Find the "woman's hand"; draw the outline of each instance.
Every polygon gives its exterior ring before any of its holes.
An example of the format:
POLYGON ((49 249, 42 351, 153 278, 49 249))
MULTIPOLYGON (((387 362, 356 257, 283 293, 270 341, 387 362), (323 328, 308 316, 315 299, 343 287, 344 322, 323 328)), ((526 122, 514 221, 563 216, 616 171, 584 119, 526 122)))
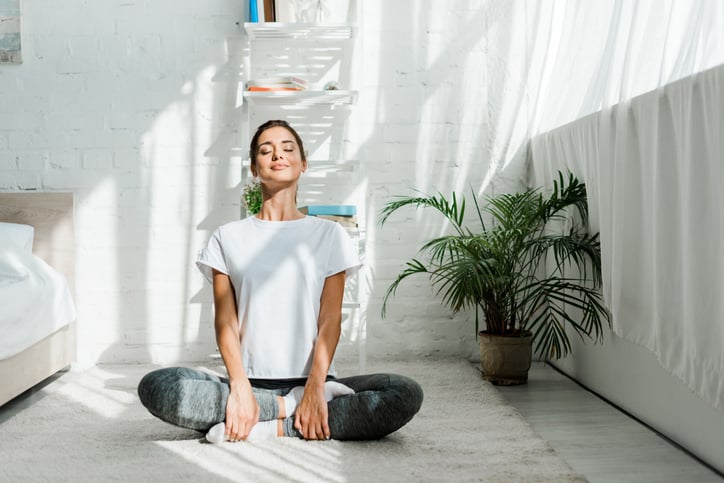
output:
POLYGON ((303 438, 307 440, 320 440, 329 439, 330 433, 328 422, 328 408, 324 393, 324 383, 320 384, 314 384, 308 383, 305 388, 302 400, 296 410, 295 415, 295 428, 302 433, 303 438))
POLYGON ((296 410, 295 427, 306 440, 316 440, 329 439, 331 435, 328 423, 328 408, 324 393, 324 385, 339 339, 341 331, 341 312, 346 273, 344 271, 326 277, 320 301, 320 310, 318 320, 318 337, 315 343, 312 366, 304 391, 302 400, 296 410))
POLYGON ((253 426, 258 422, 259 414, 259 405, 255 398, 248 380, 237 384, 232 383, 227 401, 226 408, 225 433, 230 441, 235 441, 246 440, 253 426))
POLYGON ((213 269, 213 286, 215 310, 215 328, 217 344, 228 373, 230 381, 230 390, 226 405, 225 418, 225 433, 230 441, 245 440, 252 428, 258 421, 259 407, 253 393, 251 385, 245 373, 241 360, 241 356, 238 318, 233 286, 228 275, 213 269))

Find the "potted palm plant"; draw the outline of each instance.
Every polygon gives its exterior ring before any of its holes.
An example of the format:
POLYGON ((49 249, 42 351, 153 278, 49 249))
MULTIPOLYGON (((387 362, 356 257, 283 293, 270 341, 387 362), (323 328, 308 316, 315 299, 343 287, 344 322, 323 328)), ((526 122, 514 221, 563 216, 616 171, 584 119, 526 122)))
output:
POLYGON ((432 208, 447 219, 455 233, 428 240, 419 250, 425 261, 415 258, 407 262, 405 267, 389 287, 383 301, 381 316, 385 316, 387 303, 402 281, 413 275, 426 274, 446 305, 455 312, 464 309, 476 309, 476 331, 479 335, 483 378, 497 384, 520 384, 526 382, 533 350, 543 359, 556 359, 569 354, 571 347, 567 326, 584 339, 602 340, 604 324, 610 326, 610 317, 601 300, 601 259, 599 233, 591 234, 587 231, 588 208, 586 186, 575 177, 560 173, 550 192, 537 189, 488 197, 482 209, 473 195, 477 215, 474 228, 464 222, 466 199, 453 194, 449 199, 444 196, 399 196, 385 205, 381 213, 380 226, 384 224, 392 214, 403 207, 432 208), (485 330, 479 332, 478 313, 483 313, 485 330), (564 231, 556 220, 572 225, 564 231))

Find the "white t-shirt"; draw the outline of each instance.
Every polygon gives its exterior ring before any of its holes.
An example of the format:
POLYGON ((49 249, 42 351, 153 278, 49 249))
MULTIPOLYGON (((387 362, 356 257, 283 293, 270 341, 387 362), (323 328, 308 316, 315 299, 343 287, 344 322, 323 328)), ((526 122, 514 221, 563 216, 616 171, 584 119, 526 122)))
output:
MULTIPOLYGON (((212 268, 230 276, 235 291, 240 329, 242 362, 249 378, 291 378, 308 376, 310 372, 322 291, 326 277, 346 270, 348 278, 361 266, 357 252, 346 230, 334 221, 308 216, 297 220, 273 222, 250 217, 221 226, 212 235, 205 249, 200 252, 196 264, 208 280, 212 281, 212 268)), ((334 376, 334 369, 330 368, 330 374, 334 376)))

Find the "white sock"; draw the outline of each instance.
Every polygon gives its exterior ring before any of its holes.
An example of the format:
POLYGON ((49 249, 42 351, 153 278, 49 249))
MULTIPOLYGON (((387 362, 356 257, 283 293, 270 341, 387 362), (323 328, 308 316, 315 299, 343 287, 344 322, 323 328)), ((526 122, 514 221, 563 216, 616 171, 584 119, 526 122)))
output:
POLYGON ((221 443, 227 440, 227 436, 225 434, 225 422, 220 422, 210 428, 206 435, 206 439, 208 442, 216 444, 221 443))
POLYGON ((295 411, 297 406, 301 401, 303 394, 304 390, 304 386, 298 386, 291 389, 289 393, 282 397, 283 403, 284 401, 285 416, 289 417, 293 415, 295 411))
POLYGON ((330 401, 335 398, 347 395, 355 394, 355 391, 349 387, 345 385, 335 381, 326 381, 324 391, 326 401, 330 401))
POLYGON ((251 441, 263 439, 274 438, 278 436, 278 428, 279 420, 272 420, 268 421, 261 421, 254 425, 251 430, 247 438, 247 441, 251 441))
MULTIPOLYGON (((333 381, 326 381, 324 387, 325 400, 330 401, 335 398, 347 395, 354 394, 354 390, 343 384, 333 381)), ((298 405, 301 401, 304 391, 304 386, 296 386, 287 395, 283 396, 286 417, 293 415, 298 405)))
MULTIPOLYGON (((257 422, 251 430, 247 440, 257 440, 277 436, 277 420, 257 422)), ((347 395, 354 394, 354 390, 343 384, 333 381, 326 381, 324 387, 325 400, 330 401, 335 398, 347 395)), ((287 395, 283 396, 285 407, 285 412, 287 417, 293 415, 302 398, 304 390, 304 386, 296 386, 287 395)), ((206 435, 207 442, 218 444, 228 440, 225 431, 225 422, 220 422, 210 428, 206 435)))
MULTIPOLYGON (((272 420, 270 421, 261 421, 254 425, 247 438, 247 440, 257 440, 269 438, 277 436, 278 420, 272 420)), ((206 439, 208 442, 216 444, 228 441, 228 437, 225 433, 225 422, 220 422, 213 426, 206 434, 206 439)))

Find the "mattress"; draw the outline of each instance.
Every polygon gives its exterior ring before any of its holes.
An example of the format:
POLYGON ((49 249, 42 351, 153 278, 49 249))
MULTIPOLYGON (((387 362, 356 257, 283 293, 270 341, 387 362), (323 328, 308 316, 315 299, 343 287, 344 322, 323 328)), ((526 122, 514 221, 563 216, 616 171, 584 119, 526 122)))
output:
POLYGON ((16 224, 0 223, 0 360, 8 358, 22 351, 69 324, 75 319, 76 313, 69 286, 65 277, 31 252, 32 242, 32 227, 16 224))

